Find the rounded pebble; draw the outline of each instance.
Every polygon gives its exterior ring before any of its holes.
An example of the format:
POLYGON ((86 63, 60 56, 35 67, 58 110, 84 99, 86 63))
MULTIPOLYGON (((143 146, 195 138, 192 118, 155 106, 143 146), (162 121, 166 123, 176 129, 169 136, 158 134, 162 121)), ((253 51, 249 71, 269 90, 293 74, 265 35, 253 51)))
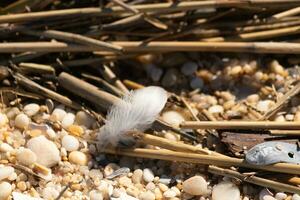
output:
POLYGON ((90 200, 102 200, 103 198, 103 196, 101 192, 94 190, 92 190, 89 194, 90 200))
POLYGON ((75 119, 75 123, 79 125, 84 126, 87 128, 91 128, 91 127, 95 121, 95 120, 92 116, 87 113, 83 111, 80 111, 76 113, 75 119))
POLYGON ((154 175, 152 171, 148 168, 145 168, 143 171, 143 177, 144 181, 148 183, 148 182, 152 182, 154 179, 154 175))
POLYGON ((282 192, 279 192, 275 194, 275 199, 278 200, 283 200, 287 198, 287 194, 286 194, 282 192))
POLYGON ((162 116, 163 121, 167 122, 167 123, 177 127, 179 127, 180 123, 181 123, 185 120, 183 116, 183 115, 176 111, 167 111, 163 113, 162 116))
POLYGON ((150 191, 146 191, 148 192, 143 192, 139 195, 139 199, 142 200, 155 200, 155 194, 150 191))
POLYGON ((78 139, 73 136, 67 135, 65 135, 62 139, 62 141, 61 142, 63 147, 68 151, 74 151, 78 150, 79 146, 79 142, 78 139))
POLYGON ((63 118, 62 123, 61 123, 63 128, 66 129, 74 123, 75 119, 75 115, 72 113, 67 113, 63 118))
POLYGON ((218 105, 214 105, 210 107, 209 107, 208 111, 213 114, 214 113, 223 113, 224 112, 224 108, 222 106, 218 105))
POLYGON ((202 89, 204 85, 204 81, 200 78, 199 77, 195 77, 191 79, 190 83, 190 87, 193 89, 200 89, 200 90, 202 89))
POLYGON ((30 166, 28 165, 30 165, 37 161, 37 157, 35 153, 29 149, 25 148, 24 149, 18 150, 16 154, 16 157, 18 161, 19 162, 24 165, 30 166))
POLYGON ((26 107, 25 105, 23 111, 26 115, 31 116, 32 116, 38 113, 40 109, 40 106, 38 104, 32 103, 31 104, 27 104, 26 107))
POLYGON ((51 167, 55 165, 61 160, 58 148, 57 147, 53 142, 49 140, 44 136, 39 136, 37 137, 31 138, 27 143, 27 147, 36 154, 37 158, 37 163, 38 163, 47 167, 51 167))
POLYGON ((6 167, 1 167, 0 170, 0 181, 5 179, 12 175, 14 172, 14 168, 9 166, 4 166, 6 167))
POLYGON ((189 194, 194 195, 204 195, 208 193, 208 189, 207 187, 208 185, 205 179, 201 176, 194 176, 184 181, 182 187, 183 187, 183 191, 189 194))
POLYGON ((143 178, 143 171, 140 169, 136 169, 133 173, 132 177, 130 178, 132 178, 132 182, 135 184, 141 183, 141 182, 143 178))
POLYGON ((1 182, 0 185, 0 192, 1 190, 0 195, 0 200, 7 200, 7 199, 10 195, 12 192, 12 187, 10 183, 6 182, 1 182))
POLYGON ((231 182, 227 181, 223 181, 214 186, 212 192, 212 200, 240 200, 240 191, 238 187, 234 184, 231 182))
POLYGON ((17 128, 24 129, 29 125, 30 121, 29 117, 23 113, 21 113, 17 115, 15 119, 15 125, 17 128))
POLYGON ((275 105, 274 101, 268 100, 261 100, 263 101, 259 101, 256 106, 257 109, 262 112, 266 112, 274 105, 275 105))
POLYGON ((52 113, 51 116, 51 118, 61 122, 66 114, 67 114, 66 111, 60 108, 55 108, 52 113))
POLYGON ((80 165, 87 165, 88 161, 88 159, 87 155, 82 152, 78 151, 72 151, 69 155, 69 161, 72 163, 80 165))
POLYGON ((181 68, 181 72, 186 76, 192 75, 193 74, 197 71, 198 67, 197 63, 189 61, 189 62, 184 63, 182 67, 181 68))
POLYGON ((296 194, 295 193, 292 197, 292 200, 300 200, 300 195, 296 194))
POLYGON ((14 148, 10 145, 6 143, 2 143, 1 145, 0 143, 0 151, 3 152, 10 152, 14 150, 14 148))
POLYGON ((163 193, 163 197, 168 198, 172 198, 176 196, 176 192, 170 189, 169 189, 163 193))
POLYGON ((5 126, 8 122, 8 116, 7 118, 6 114, 0 113, 0 127, 1 127, 5 126))

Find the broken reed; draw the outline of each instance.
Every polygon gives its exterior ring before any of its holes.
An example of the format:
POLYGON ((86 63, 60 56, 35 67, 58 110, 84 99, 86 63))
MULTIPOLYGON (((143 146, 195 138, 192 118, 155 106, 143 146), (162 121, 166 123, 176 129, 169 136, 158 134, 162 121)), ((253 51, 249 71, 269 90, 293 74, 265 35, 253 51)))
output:
POLYGON ((299 130, 300 128, 300 123, 298 122, 285 122, 265 121, 199 121, 186 121, 181 123, 181 128, 190 129, 228 129, 235 129, 264 130, 268 129, 287 130, 299 130))
POLYGON ((134 149, 123 149, 121 151, 114 149, 104 149, 103 152, 111 154, 143 158, 158 159, 172 161, 182 162, 199 164, 220 166, 229 167, 231 166, 247 168, 251 169, 269 171, 282 173, 295 174, 300 175, 300 166, 295 164, 279 163, 265 166, 255 165, 250 164, 246 162, 242 159, 235 158, 222 156, 208 155, 203 155, 195 153, 178 152, 167 150, 162 149, 158 150, 146 149, 136 148, 134 149))
MULTIPOLYGON (((118 42, 111 42, 111 44, 123 47, 124 53, 133 52, 145 53, 146 52, 167 52, 190 51, 217 52, 232 52, 263 53, 286 54, 300 54, 300 43, 278 42, 208 42, 203 42, 191 41, 187 42, 183 41, 160 41, 154 42, 144 43, 140 41, 120 41, 118 42)), ((80 45, 76 45, 59 42, 11 42, 6 43, 0 43, 0 53, 11 53, 32 51, 37 52, 94 52, 106 50, 103 48, 80 45)))

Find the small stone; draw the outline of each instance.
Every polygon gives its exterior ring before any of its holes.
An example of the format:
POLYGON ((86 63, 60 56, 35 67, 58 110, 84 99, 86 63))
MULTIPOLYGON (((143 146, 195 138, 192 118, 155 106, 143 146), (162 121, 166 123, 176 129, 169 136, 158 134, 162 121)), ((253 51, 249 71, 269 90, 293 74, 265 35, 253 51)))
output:
POLYGON ((30 121, 30 120, 27 115, 23 114, 25 113, 21 113, 17 115, 15 119, 15 125, 17 128, 24 129, 29 125, 30 121))
POLYGON ((286 194, 282 192, 279 192, 275 194, 275 199, 278 200, 285 200, 287 198, 287 194, 286 194))
POLYGON ((114 163, 110 163, 106 165, 104 169, 104 173, 105 177, 109 176, 115 171, 121 168, 116 164, 114 163))
POLYGON ((149 77, 153 80, 152 81, 156 82, 159 81, 163 73, 163 70, 160 68, 152 64, 148 64, 146 67, 146 69, 148 77, 149 77))
POLYGON ((293 121, 294 119, 294 115, 292 114, 287 114, 285 117, 286 120, 289 121, 293 121))
POLYGON ((166 132, 164 135, 164 139, 165 138, 172 141, 178 141, 179 138, 174 134, 170 132, 166 132))
POLYGON ((152 182, 154 179, 154 175, 152 171, 148 168, 145 168, 143 171, 143 177, 144 181, 148 183, 148 182, 152 182))
POLYGON ((71 125, 68 127, 69 134, 70 133, 72 135, 80 137, 84 132, 84 130, 81 126, 77 125, 73 125, 75 124, 71 125))
POLYGON ((120 177, 118 181, 121 186, 128 187, 132 185, 132 183, 131 179, 125 176, 121 177, 120 177))
POLYGON ((0 181, 5 179, 12 175, 14 172, 14 168, 9 166, 4 166, 6 167, 1 167, 0 170, 0 181))
POLYGON ((163 199, 163 195, 160 189, 159 188, 155 188, 154 192, 155 196, 155 199, 159 200, 163 199))
POLYGON ((181 68, 181 72, 186 76, 192 75, 193 74, 197 71, 198 67, 197 63, 189 61, 189 62, 184 63, 182 67, 181 68))
POLYGON ((163 192, 167 191, 169 189, 168 186, 162 183, 159 183, 158 185, 159 189, 163 192))
POLYGON ((258 197, 259 195, 259 200, 264 200, 265 198, 266 197, 271 196, 272 198, 273 195, 269 190, 265 188, 266 189, 263 189, 260 191, 258 197))
POLYGON ((271 72, 272 72, 276 74, 278 74, 284 77, 288 75, 288 73, 284 68, 277 60, 274 60, 270 63, 270 67, 269 65, 271 72))
POLYGON ((61 124, 64 129, 68 129, 68 127, 72 125, 74 123, 75 119, 75 115, 72 113, 67 113, 64 117, 61 124))
POLYGON ((89 194, 90 200, 103 200, 103 196, 101 192, 100 191, 92 190, 89 194))
POLYGON ((2 143, 1 145, 0 143, 0 151, 5 153, 6 152, 10 152, 14 150, 14 148, 10 145, 6 143, 2 143))
POLYGON ((166 191, 163 193, 163 196, 166 198, 172 198, 176 196, 176 192, 170 189, 166 191))
POLYGON ((134 197, 138 197, 139 193, 140 195, 140 191, 137 187, 131 186, 127 188, 126 191, 127 194, 134 197))
POLYGON ((139 183, 141 183, 143 176, 143 171, 140 169, 136 169, 133 173, 132 178, 132 182, 136 184, 139 183))
POLYGON ((29 104, 26 104, 28 105, 24 106, 23 112, 28 116, 33 116, 39 112, 40 108, 41 107, 37 104, 33 103, 29 104))
POLYGON ((223 181, 214 186, 212 192, 212 200, 240 200, 240 191, 238 187, 234 184, 231 182, 227 181, 223 181))
POLYGON ((43 198, 46 199, 56 199, 58 197, 59 193, 54 187, 47 187, 43 189, 42 194, 43 198))
POLYGON ((216 113, 223 113, 224 112, 224 108, 222 106, 218 105, 214 105, 210 107, 209 107, 208 111, 213 114, 216 113))
POLYGON ((77 111, 75 118, 75 122, 77 125, 84 126, 87 128, 91 128, 93 124, 95 121, 95 119, 89 114, 83 111, 79 111, 78 113, 77 111))
POLYGON ((177 187, 173 186, 172 188, 171 186, 171 190, 173 190, 176 194, 176 196, 180 196, 181 192, 180 191, 177 187))
POLYGON ((265 195, 263 198, 263 200, 275 200, 277 199, 272 196, 270 195, 265 195))
POLYGON ((161 82, 164 87, 170 87, 174 86, 177 82, 179 78, 178 71, 176 69, 172 68, 173 69, 168 69, 164 75, 161 82))
POLYGON ((12 187, 10 183, 6 182, 1 182, 0 185, 0 192, 1 190, 0 195, 0 200, 7 200, 10 195, 12 192, 12 187))
POLYGON ((82 152, 78 151, 72 151, 69 155, 69 161, 72 163, 80 165, 87 165, 88 163, 88 159, 87 155, 82 152))
POLYGON ((193 89, 197 89, 201 90, 202 89, 204 85, 204 81, 202 79, 198 77, 195 77, 191 79, 190 82, 190 87, 193 89))
POLYGON ((78 150, 79 146, 79 142, 77 138, 74 137, 69 135, 65 135, 62 139, 62 141, 61 142, 63 147, 68 151, 74 151, 78 150))
POLYGON ((17 192, 12 192, 12 194, 13 200, 41 200, 43 199, 39 198, 34 197, 24 194, 17 192))
POLYGON ((208 189, 207 187, 208 185, 205 179, 201 176, 194 176, 184 181, 182 187, 183 187, 183 191, 189 194, 194 195, 206 195, 208 193, 208 189))
POLYGON ((27 186, 25 182, 23 181, 21 181, 17 183, 17 188, 22 191, 25 191, 27 188, 27 186))
POLYGON ((154 193, 150 192, 152 191, 148 191, 146 192, 142 192, 139 196, 139 200, 155 200, 155 196, 154 193))
POLYGON ((51 167, 55 165, 61 160, 58 148, 57 147, 53 142, 49 140, 44 136, 39 136, 29 140, 27 143, 27 147, 36 154, 37 158, 37 163, 38 163, 47 167, 51 167))
POLYGON ((8 116, 7 118, 6 114, 0 113, 0 127, 1 127, 5 126, 8 122, 8 116))
POLYGON ((260 98, 259 95, 255 94, 251 94, 253 95, 249 95, 246 99, 249 103, 257 103, 258 102, 260 98))
POLYGON ((278 115, 280 116, 276 116, 274 119, 274 121, 279 122, 285 122, 286 120, 284 116, 282 115, 278 115))
POLYGON ((65 116, 67 114, 65 110, 60 108, 55 108, 52 113, 51 116, 52 119, 56 120, 61 122, 65 116))
POLYGON ((37 161, 37 157, 35 153, 29 149, 27 148, 23 148, 25 149, 21 149, 17 151, 16 156, 17 159, 21 164, 29 166, 30 165, 37 161))
MULTIPOLYGON (((300 200, 300 195, 296 194, 295 193, 292 197, 292 200, 300 200)), ((1 191, 1 190, 0 189, 0 191, 1 191)))
POLYGON ((257 109, 262 112, 267 112, 271 107, 275 105, 275 102, 270 100, 261 100, 263 101, 259 101, 256 106, 257 109))
POLYGON ((153 182, 149 182, 146 186, 145 188, 148 190, 153 191, 155 188, 155 184, 153 182))
POLYGON ((300 112, 296 112, 294 117, 294 121, 299 122, 300 122, 300 112))
POLYGON ((20 111, 17 107, 13 107, 9 109, 6 113, 7 118, 10 119, 14 119, 20 112, 20 111))
POLYGON ((183 121, 185 121, 185 120, 182 114, 176 111, 167 111, 162 114, 162 120, 176 127, 180 127, 179 126, 183 121))

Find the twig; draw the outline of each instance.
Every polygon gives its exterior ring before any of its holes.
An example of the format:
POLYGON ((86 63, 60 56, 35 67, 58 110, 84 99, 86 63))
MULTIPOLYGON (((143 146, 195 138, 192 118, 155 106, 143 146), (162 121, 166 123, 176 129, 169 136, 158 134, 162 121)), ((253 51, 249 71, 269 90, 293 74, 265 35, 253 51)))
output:
POLYGON ((298 15, 300 12, 300 7, 295 7, 297 8, 294 8, 287 10, 283 12, 278 13, 272 16, 271 19, 280 19, 286 17, 298 15))
POLYGON ((117 78, 115 74, 108 66, 104 64, 103 66, 103 70, 100 70, 103 72, 104 78, 106 78, 109 82, 113 83, 116 87, 124 93, 128 93, 129 91, 123 83, 117 78))
POLYGON ((290 130, 295 130, 300 129, 300 123, 296 122, 286 122, 266 121, 203 121, 199 122, 191 121, 185 121, 181 123, 181 128, 194 129, 241 129, 258 130, 269 129, 290 130))
POLYGON ((288 136, 300 136, 300 130, 269 130, 270 134, 273 135, 288 136))
POLYGON ((27 72, 44 73, 55 74, 55 70, 52 66, 48 65, 33 63, 23 63, 23 62, 19 64, 20 70, 27 72))
POLYGON ((109 51, 120 52, 118 53, 122 52, 122 47, 117 45, 113 45, 109 43, 98 40, 81 35, 73 33, 66 32, 54 30, 48 30, 41 32, 40 31, 24 30, 25 31, 20 31, 23 33, 36 36, 49 38, 53 39, 57 39, 70 42, 77 43, 83 45, 92 46, 96 47, 103 48, 109 51))
POLYGON ((144 86, 140 84, 130 80, 124 80, 123 82, 128 88, 135 89, 139 89, 144 87, 144 86))
POLYGON ((220 168, 215 166, 209 166, 208 168, 208 172, 219 175, 234 178, 236 178, 246 182, 250 183, 264 187, 271 188, 278 191, 293 193, 300 194, 300 188, 298 187, 282 183, 275 181, 262 178, 255 176, 250 176, 239 173, 239 172, 227 169, 220 168))
MULTIPOLYGON (((187 1, 172 3, 173 2, 165 3, 156 3, 148 4, 134 5, 131 7, 143 12, 168 12, 181 11, 194 10, 204 8, 235 7, 246 6, 271 7, 294 6, 299 6, 300 2, 297 0, 287 0, 283 1, 273 0, 263 0, 265 1, 254 0, 242 1, 244 0, 226 1, 219 1, 209 0, 207 1, 187 1)), ((64 17, 87 16, 106 16, 124 14, 128 14, 128 10, 124 10, 122 7, 116 6, 108 9, 92 8, 82 8, 68 9, 49 11, 44 11, 27 13, 13 14, 4 15, 0 16, 0 23, 5 23, 24 22, 32 20, 40 20, 47 19, 53 17, 64 17)))
POLYGON ((219 156, 208 155, 204 155, 192 153, 180 152, 176 152, 168 150, 158 150, 144 149, 136 148, 134 149, 122 149, 122 151, 111 149, 105 149, 103 152, 111 154, 128 156, 135 157, 166 160, 171 161, 181 162, 194 163, 209 165, 224 166, 228 167, 229 166, 233 166, 246 168, 260 170, 270 171, 282 173, 295 174, 300 174, 300 166, 295 164, 279 163, 266 166, 254 165, 245 162, 244 160, 236 158, 219 156))
POLYGON ((264 120, 268 119, 273 116, 285 105, 290 101, 292 97, 296 96, 300 91, 300 82, 299 82, 292 88, 281 97, 276 104, 261 117, 260 120, 264 120))
POLYGON ((107 110, 111 105, 115 104, 121 100, 115 96, 101 90, 95 86, 88 83, 82 80, 67 73, 63 72, 58 76, 58 81, 60 85, 61 86, 66 89, 75 94, 97 105, 103 110, 107 110))
POLYGON ((55 100, 65 105, 75 109, 81 109, 81 106, 67 97, 64 96, 59 94, 40 85, 22 75, 18 73, 14 73, 13 76, 19 84, 23 86, 29 90, 37 93, 47 97, 55 100))

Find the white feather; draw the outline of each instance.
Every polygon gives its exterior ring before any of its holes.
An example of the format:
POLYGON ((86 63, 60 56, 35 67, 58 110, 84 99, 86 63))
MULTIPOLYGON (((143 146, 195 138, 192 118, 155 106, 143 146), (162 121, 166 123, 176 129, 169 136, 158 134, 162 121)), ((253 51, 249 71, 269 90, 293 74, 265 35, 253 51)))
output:
POLYGON ((98 135, 98 139, 100 143, 100 146, 104 146, 108 144, 113 144, 111 145, 116 146, 120 139, 125 136, 128 131, 138 130, 139 131, 143 131, 151 126, 154 121, 165 105, 168 97, 166 91, 162 88, 154 86, 150 86, 144 88, 133 91, 123 97, 123 100, 117 104, 112 106, 106 117, 106 123, 100 130, 98 135))

